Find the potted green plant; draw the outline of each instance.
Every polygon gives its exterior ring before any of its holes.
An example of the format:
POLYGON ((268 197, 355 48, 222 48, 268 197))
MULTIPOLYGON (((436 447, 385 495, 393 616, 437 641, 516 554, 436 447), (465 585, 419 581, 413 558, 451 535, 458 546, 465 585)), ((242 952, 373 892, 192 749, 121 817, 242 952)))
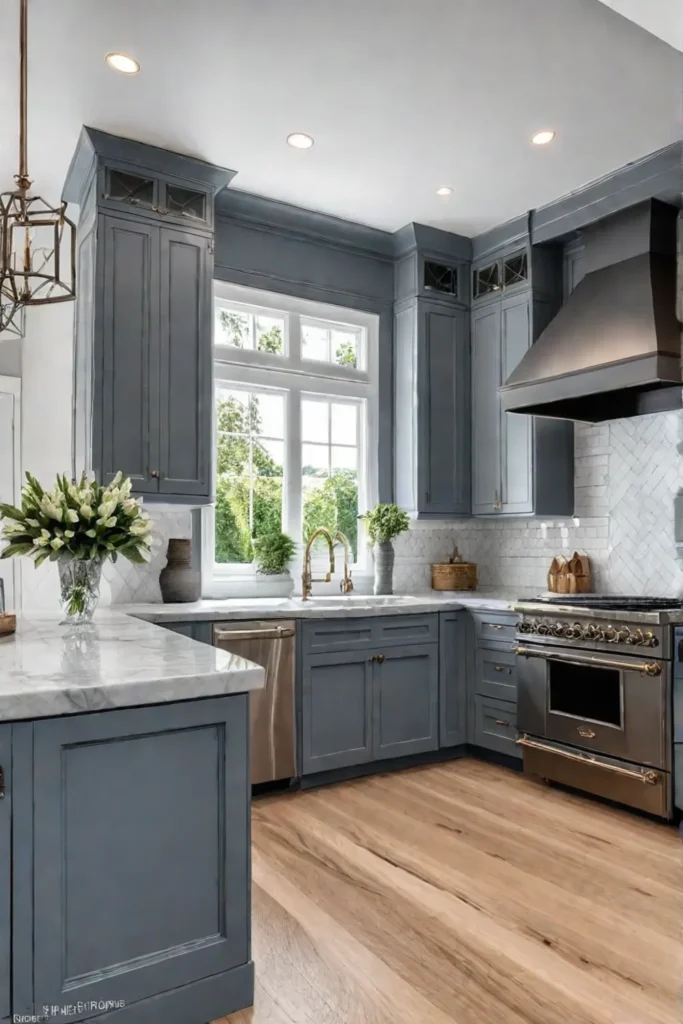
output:
POLYGON ((68 625, 90 622, 98 600, 102 565, 109 557, 115 562, 120 555, 137 564, 150 562, 151 519, 141 506, 141 500, 131 497, 132 484, 119 473, 106 488, 83 474, 79 482, 68 480, 66 476, 58 476, 52 489, 45 490, 31 474, 26 473, 27 482, 22 489, 21 508, 0 503, 0 520, 4 520, 2 534, 8 542, 0 554, 1 558, 24 555, 33 559, 36 568, 48 559, 57 562, 60 581, 61 601, 68 625))
POLYGON ((392 540, 410 528, 410 519, 406 511, 394 504, 380 503, 359 518, 365 522, 373 552, 375 570, 374 591, 375 595, 389 595, 393 593, 393 574, 395 555, 392 540))
POLYGON ((295 553, 295 543, 288 535, 281 532, 273 532, 254 539, 252 543, 255 567, 258 574, 268 576, 284 576, 289 578, 287 565, 295 553))

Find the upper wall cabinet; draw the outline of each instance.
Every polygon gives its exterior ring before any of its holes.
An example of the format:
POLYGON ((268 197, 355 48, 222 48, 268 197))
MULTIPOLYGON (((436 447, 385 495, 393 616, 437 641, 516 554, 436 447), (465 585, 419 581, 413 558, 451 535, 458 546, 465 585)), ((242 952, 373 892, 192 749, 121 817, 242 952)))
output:
POLYGON ((395 501, 420 518, 468 517, 471 511, 470 472, 470 385, 469 284, 472 240, 423 225, 411 224, 398 231, 395 269, 394 372, 395 404, 394 457, 395 501))
POLYGON ((100 197, 102 205, 110 206, 112 210, 131 208, 185 224, 205 227, 213 221, 213 204, 207 191, 186 187, 146 175, 135 174, 113 167, 101 170, 100 179, 102 183, 100 197))
POLYGON ((574 510, 574 430, 571 422, 502 412, 498 391, 559 307, 561 292, 561 254, 553 249, 537 248, 532 253, 514 254, 485 262, 473 269, 473 285, 476 299, 471 316, 472 400, 472 511, 474 515, 572 515, 574 510), (488 286, 494 279, 498 284, 487 292, 477 290, 488 286))
POLYGON ((470 514, 470 418, 469 319, 466 311, 423 299, 416 299, 397 307, 395 318, 395 389, 396 428, 395 461, 396 498, 399 504, 422 517, 466 516, 470 514))
POLYGON ((483 264, 472 271, 472 297, 474 301, 495 297, 497 293, 505 293, 511 290, 529 287, 529 277, 528 254, 527 250, 523 249, 483 264))
POLYGON ((77 266, 78 276, 74 374, 74 474, 90 469, 106 484, 119 470, 132 478, 135 492, 164 501, 200 504, 212 500, 211 459, 212 413, 212 335, 213 209, 215 192, 231 181, 232 173, 182 156, 84 128, 65 186, 63 197, 80 205, 77 266))

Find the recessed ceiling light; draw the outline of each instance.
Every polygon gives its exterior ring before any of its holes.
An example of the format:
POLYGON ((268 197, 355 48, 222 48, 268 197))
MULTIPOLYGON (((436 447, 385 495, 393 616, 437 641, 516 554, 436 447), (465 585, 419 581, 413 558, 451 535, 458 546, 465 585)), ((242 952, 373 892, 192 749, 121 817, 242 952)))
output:
POLYGON ((312 137, 304 133, 293 133, 288 136, 286 141, 291 147, 299 149, 309 149, 313 146, 314 142, 312 137))
POLYGON ((131 75, 140 72, 140 64, 132 58, 122 53, 110 53, 105 57, 106 61, 110 67, 122 73, 131 75))
POLYGON ((531 141, 536 145, 544 145, 549 143, 555 138, 555 132, 551 130, 545 130, 538 132, 532 136, 531 141))
POLYGON ((451 195, 453 191, 452 187, 445 186, 437 188, 436 193, 438 196, 445 197, 451 195))

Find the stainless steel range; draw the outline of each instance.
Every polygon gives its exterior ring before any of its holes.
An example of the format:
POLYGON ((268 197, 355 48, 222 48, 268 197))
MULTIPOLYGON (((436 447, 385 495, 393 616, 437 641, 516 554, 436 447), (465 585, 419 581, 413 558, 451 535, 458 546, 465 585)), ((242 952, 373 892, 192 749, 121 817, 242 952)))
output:
POLYGON ((668 613, 681 611, 681 601, 652 598, 623 598, 582 595, 519 603, 514 609, 521 613, 515 649, 517 657, 519 742, 526 772, 668 818, 672 817, 671 752, 671 694, 673 633, 668 613))

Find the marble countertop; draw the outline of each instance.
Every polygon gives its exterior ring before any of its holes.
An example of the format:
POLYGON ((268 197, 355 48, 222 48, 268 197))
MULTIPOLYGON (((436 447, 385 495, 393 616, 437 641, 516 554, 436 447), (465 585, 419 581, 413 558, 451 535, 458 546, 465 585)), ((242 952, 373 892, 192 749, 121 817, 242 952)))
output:
POLYGON ((273 598, 205 600, 187 604, 146 604, 117 606, 126 614, 155 623, 186 621, 204 621, 291 618, 313 619, 322 618, 340 618, 411 614, 468 608, 507 611, 519 600, 519 593, 498 592, 485 593, 468 591, 442 593, 429 591, 413 595, 397 595, 392 598, 376 598, 370 595, 358 595, 327 597, 314 597, 305 602, 298 598, 288 599, 273 598))
POLYGON ((0 640, 0 720, 18 720, 160 703, 244 692, 263 687, 264 669, 241 658, 162 629, 116 610, 102 609, 97 612, 92 626, 73 630, 60 624, 61 616, 18 616, 17 634, 0 640))

